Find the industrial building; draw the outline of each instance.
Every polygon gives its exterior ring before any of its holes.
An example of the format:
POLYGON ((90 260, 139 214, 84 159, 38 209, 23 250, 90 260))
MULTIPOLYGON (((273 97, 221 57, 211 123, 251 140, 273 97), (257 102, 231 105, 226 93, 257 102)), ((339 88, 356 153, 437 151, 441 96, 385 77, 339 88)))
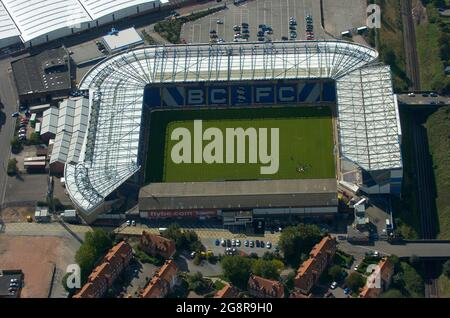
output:
POLYGON ((0 0, 0 48, 19 43, 23 43, 27 47, 37 45, 94 28, 132 16, 139 15, 152 10, 158 9, 161 5, 169 2, 169 0, 49 0, 45 1, 39 0, 0 0))
POLYGON ((144 115, 153 109, 185 106, 194 107, 241 105, 264 107, 285 102, 308 106, 323 105, 336 108, 336 145, 335 154, 338 164, 337 180, 321 180, 308 184, 303 181, 288 186, 281 181, 266 187, 275 190, 270 200, 262 182, 256 186, 249 184, 250 189, 263 189, 253 197, 251 192, 243 188, 239 196, 234 192, 237 186, 232 187, 223 182, 213 186, 198 184, 199 188, 205 190, 206 197, 199 196, 197 185, 149 184, 140 191, 138 208, 142 217, 162 216, 167 212, 169 217, 193 214, 203 216, 231 209, 230 220, 248 213, 251 206, 252 213, 270 214, 309 213, 320 215, 337 212, 337 183, 347 184, 356 192, 398 194, 402 177, 402 162, 400 150, 401 134, 396 97, 393 92, 390 68, 379 63, 377 50, 358 44, 334 40, 324 41, 275 42, 266 44, 240 43, 213 45, 181 45, 138 48, 114 55, 92 68, 81 81, 79 89, 89 91, 89 120, 85 138, 75 139, 66 143, 72 147, 77 144, 77 156, 65 161, 64 172, 67 192, 80 214, 88 222, 95 220, 99 214, 108 212, 113 204, 115 191, 125 183, 140 184, 145 143, 144 115), (223 85, 224 81, 250 92, 242 94, 241 99, 227 98, 218 101, 208 98, 193 101, 189 99, 189 90, 210 89, 197 96, 207 96, 216 85, 223 85), (271 81, 267 98, 261 102, 251 96, 261 81, 271 81), (283 86, 288 80, 300 82, 298 95, 285 95, 290 89, 283 86), (153 105, 144 105, 144 90, 150 92, 153 105), (195 87, 182 90, 183 83, 196 83, 195 87), (310 185, 325 183, 318 191, 310 185), (330 80, 337 85, 329 85, 330 80))
POLYGON ((44 103, 52 101, 54 99, 59 99, 67 96, 71 90, 72 86, 71 71, 71 64, 69 52, 63 47, 47 50, 35 55, 29 56, 13 62, 11 64, 20 102, 27 103, 44 103))

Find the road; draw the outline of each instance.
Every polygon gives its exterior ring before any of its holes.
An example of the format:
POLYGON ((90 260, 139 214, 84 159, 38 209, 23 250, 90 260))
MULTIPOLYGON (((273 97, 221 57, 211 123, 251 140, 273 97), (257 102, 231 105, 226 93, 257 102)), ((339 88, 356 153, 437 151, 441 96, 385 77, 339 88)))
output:
POLYGON ((376 241, 371 245, 354 245, 344 241, 339 241, 338 248, 347 253, 354 255, 362 255, 369 251, 379 251, 381 255, 385 256, 392 255, 396 255, 399 257, 403 257, 407 258, 414 255, 419 257, 428 258, 438 257, 443 258, 450 259, 450 243, 428 243, 422 242, 397 245, 391 244, 386 241, 376 241))
POLYGON ((10 142, 13 136, 15 124, 11 116, 11 114, 18 109, 18 101, 17 94, 13 79, 12 73, 10 69, 11 58, 0 59, 0 97, 4 108, 1 110, 5 113, 6 121, 1 128, 0 133, 0 166, 1 164, 0 173, 0 207, 3 203, 6 189, 7 179, 7 166, 10 156, 10 142))
POLYGON ((411 81, 410 90, 420 90, 420 76, 418 58, 416 42, 416 38, 413 18, 412 11, 412 5, 411 0, 402 0, 401 3, 401 8, 403 27, 403 32, 405 52, 406 62, 406 72, 408 77, 411 81))
POLYGON ((415 105, 421 105, 425 106, 430 105, 434 102, 439 106, 440 105, 450 105, 450 97, 441 95, 437 97, 423 97, 420 92, 415 94, 417 95, 413 96, 408 96, 408 94, 399 94, 398 93, 397 98, 400 104, 415 105))

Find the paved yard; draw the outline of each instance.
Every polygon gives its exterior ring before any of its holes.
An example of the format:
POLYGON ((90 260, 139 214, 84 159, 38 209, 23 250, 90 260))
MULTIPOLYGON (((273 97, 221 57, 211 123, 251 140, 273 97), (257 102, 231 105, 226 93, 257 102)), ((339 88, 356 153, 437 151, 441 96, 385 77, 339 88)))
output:
POLYGON ((5 196, 4 203, 7 203, 18 202, 16 203, 25 202, 44 200, 47 192, 47 187, 48 175, 43 173, 38 174, 21 174, 17 176, 7 178, 7 183, 5 196))
POLYGON ((366 20, 367 14, 366 15, 367 1, 365 0, 323 0, 324 16, 324 26, 326 31, 339 38, 341 37, 341 32, 367 25, 366 24, 366 20))
MULTIPOLYGON (((24 273, 24 287, 21 296, 25 298, 34 297, 47 298, 52 284, 53 269, 55 268, 60 272, 65 272, 67 265, 74 263, 74 255, 79 246, 75 240, 54 237, 20 236, 14 236, 2 234, 0 237, 0 269, 21 269, 24 273)), ((62 275, 59 275, 53 284, 53 291, 52 295, 56 297, 64 297, 65 293, 62 287, 61 282, 62 275)))
POLYGON ((209 30, 216 30, 218 37, 223 39, 228 42, 233 40, 234 36, 233 26, 245 22, 249 24, 249 41, 257 41, 258 24, 264 24, 271 25, 273 29, 272 41, 280 41, 283 36, 289 37, 289 19, 291 16, 296 18, 297 22, 297 40, 305 39, 305 17, 310 13, 313 17, 315 38, 329 38, 321 28, 320 2, 315 0, 280 0, 276 1, 268 0, 254 0, 252 1, 247 1, 237 6, 229 3, 227 9, 215 13, 200 19, 185 24, 182 29, 181 38, 186 40, 189 43, 209 43, 209 30), (217 20, 222 20, 223 24, 217 24, 217 20))

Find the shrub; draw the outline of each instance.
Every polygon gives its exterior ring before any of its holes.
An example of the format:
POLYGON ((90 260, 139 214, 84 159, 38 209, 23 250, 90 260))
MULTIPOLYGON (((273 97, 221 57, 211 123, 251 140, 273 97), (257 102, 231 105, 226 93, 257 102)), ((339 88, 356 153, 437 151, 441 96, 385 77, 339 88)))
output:
POLYGON ((12 159, 10 159, 7 166, 7 173, 9 176, 13 176, 17 174, 18 172, 17 164, 17 160, 14 158, 12 159))

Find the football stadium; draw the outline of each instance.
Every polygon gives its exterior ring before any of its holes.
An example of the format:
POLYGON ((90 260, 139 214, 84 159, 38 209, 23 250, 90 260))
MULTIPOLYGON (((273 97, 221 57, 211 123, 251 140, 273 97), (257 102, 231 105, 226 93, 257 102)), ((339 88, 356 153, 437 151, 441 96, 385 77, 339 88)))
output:
POLYGON ((86 131, 73 136, 69 146, 79 153, 76 159, 65 164, 64 174, 67 192, 81 215, 88 222, 94 221, 100 214, 112 211, 119 201, 117 194, 124 186, 132 184, 139 189, 135 208, 143 218, 220 218, 225 225, 246 224, 263 218, 332 217, 338 212, 338 191, 399 194, 402 177, 402 163, 400 151, 401 135, 396 97, 393 93, 390 68, 377 61, 378 53, 371 48, 353 43, 335 40, 331 41, 308 41, 259 43, 232 43, 209 45, 175 45, 132 49, 112 56, 93 67, 79 84, 80 89, 89 91, 89 117, 86 131))

